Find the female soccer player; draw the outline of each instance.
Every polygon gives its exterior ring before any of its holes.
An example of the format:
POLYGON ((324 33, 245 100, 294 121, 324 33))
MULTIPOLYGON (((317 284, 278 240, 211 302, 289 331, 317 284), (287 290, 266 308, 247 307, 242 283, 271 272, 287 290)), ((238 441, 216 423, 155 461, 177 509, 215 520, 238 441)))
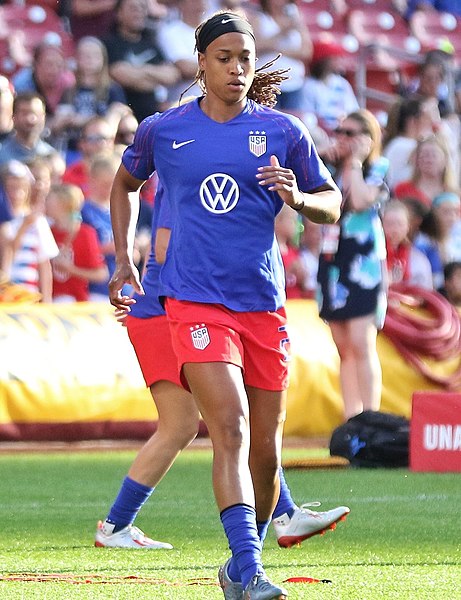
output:
POLYGON ((132 257, 133 233, 136 211, 133 194, 155 169, 170 199, 174 223, 166 260, 161 272, 161 290, 183 385, 191 390, 207 426, 213 446, 213 487, 232 556, 219 573, 225 599, 263 600, 286 599, 286 591, 268 580, 262 564, 262 543, 279 491, 279 470, 288 373, 288 339, 286 324, 283 267, 274 234, 274 219, 284 202, 316 222, 333 223, 339 218, 341 194, 317 154, 309 134, 298 118, 271 110, 281 73, 256 73, 255 39, 250 24, 238 14, 226 12, 213 15, 197 28, 198 78, 205 95, 187 104, 147 118, 140 125, 133 144, 125 152, 111 191, 111 207, 118 265, 110 283, 110 302, 120 310, 130 300, 120 294, 124 283, 130 283, 138 293, 143 293, 132 257))

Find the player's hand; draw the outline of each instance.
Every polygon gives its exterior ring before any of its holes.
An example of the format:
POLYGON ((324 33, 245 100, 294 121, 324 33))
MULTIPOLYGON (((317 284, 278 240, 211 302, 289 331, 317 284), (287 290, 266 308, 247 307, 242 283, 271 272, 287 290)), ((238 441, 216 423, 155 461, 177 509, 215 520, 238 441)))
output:
POLYGON ((284 202, 290 206, 294 206, 300 203, 299 198, 300 193, 298 187, 296 177, 292 170, 281 166, 276 156, 271 154, 270 161, 270 165, 257 168, 258 172, 256 176, 259 180, 260 185, 268 186, 269 191, 276 191, 284 202))
POLYGON ((130 296, 122 295, 122 290, 125 284, 131 285, 134 291, 139 294, 144 295, 145 293, 139 279, 139 274, 134 264, 126 262, 118 264, 109 282, 109 299, 111 303, 116 309, 130 311, 130 306, 136 302, 136 300, 130 296))

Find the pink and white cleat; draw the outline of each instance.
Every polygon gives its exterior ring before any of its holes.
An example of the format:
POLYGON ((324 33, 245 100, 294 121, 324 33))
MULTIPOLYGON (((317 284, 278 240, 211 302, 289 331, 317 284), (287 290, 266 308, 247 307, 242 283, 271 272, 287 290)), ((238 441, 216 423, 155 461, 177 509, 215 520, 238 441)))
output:
POLYGON ((171 544, 153 540, 148 537, 137 527, 130 525, 114 533, 113 532, 115 525, 106 522, 99 521, 96 532, 94 546, 99 547, 142 549, 170 549, 174 548, 171 544))

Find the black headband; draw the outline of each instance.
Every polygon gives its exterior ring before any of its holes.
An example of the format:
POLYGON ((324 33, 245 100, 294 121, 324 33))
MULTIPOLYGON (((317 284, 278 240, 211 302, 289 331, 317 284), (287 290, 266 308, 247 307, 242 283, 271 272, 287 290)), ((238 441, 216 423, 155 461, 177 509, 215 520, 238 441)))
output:
POLYGON ((249 35, 255 41, 255 37, 251 26, 245 19, 234 13, 227 13, 223 12, 215 15, 206 21, 200 29, 196 33, 196 47, 197 51, 203 53, 211 42, 225 33, 236 32, 249 35))

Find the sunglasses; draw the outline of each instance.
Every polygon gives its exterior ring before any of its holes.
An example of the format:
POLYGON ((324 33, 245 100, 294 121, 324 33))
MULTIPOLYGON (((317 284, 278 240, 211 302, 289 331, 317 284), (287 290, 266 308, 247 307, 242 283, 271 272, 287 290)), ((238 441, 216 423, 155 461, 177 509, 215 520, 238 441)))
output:
POLYGON ((95 135, 88 135, 81 138, 85 141, 92 143, 105 141, 109 141, 111 138, 106 136, 100 135, 95 135))
POLYGON ((354 130, 342 128, 336 128, 335 131, 336 135, 343 135, 350 138, 355 137, 361 135, 362 135, 366 132, 354 130))

